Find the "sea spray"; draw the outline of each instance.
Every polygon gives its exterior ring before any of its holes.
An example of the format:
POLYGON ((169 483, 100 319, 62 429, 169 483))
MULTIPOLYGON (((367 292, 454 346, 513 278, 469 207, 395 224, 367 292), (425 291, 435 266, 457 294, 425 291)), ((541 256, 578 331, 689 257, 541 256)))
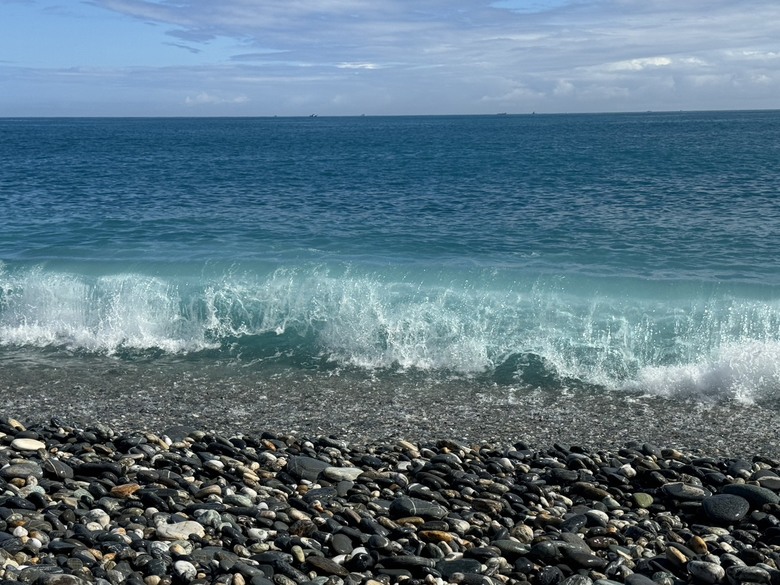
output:
POLYGON ((774 301, 734 296, 734 288, 709 287, 698 295, 674 294, 674 286, 633 295, 609 295, 602 291, 625 291, 642 284, 634 281, 600 280, 536 276, 523 281, 521 275, 495 271, 472 271, 467 279, 456 279, 451 272, 408 272, 393 280, 385 273, 315 265, 256 274, 233 270, 220 277, 203 281, 187 276, 153 276, 131 273, 87 277, 35 267, 5 270, 1 275, 0 341, 3 345, 59 348, 64 351, 126 356, 150 351, 258 363, 277 360, 304 368, 320 362, 371 370, 411 370, 492 379, 498 383, 549 386, 582 385, 665 395, 700 395, 750 400, 765 395, 777 386, 780 349, 780 309, 774 301))

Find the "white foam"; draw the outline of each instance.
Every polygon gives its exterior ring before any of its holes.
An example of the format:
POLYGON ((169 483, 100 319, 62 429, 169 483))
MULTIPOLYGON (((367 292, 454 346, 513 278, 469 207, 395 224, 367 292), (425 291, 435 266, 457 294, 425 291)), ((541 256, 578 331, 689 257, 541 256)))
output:
POLYGON ((258 357, 248 348, 260 336, 267 356, 300 351, 339 363, 369 369, 393 368, 448 371, 464 375, 491 373, 504 364, 502 379, 511 379, 513 364, 533 371, 526 381, 569 380, 621 390, 665 396, 690 396, 760 400, 780 389, 780 308, 777 303, 715 296, 663 298, 656 296, 605 296, 586 290, 573 290, 551 281, 521 286, 483 279, 459 280, 384 273, 360 273, 317 266, 278 269, 271 273, 229 273, 211 278, 159 277, 137 274, 91 276, 39 269, 7 269, 0 266, 0 345, 53 346, 112 355, 125 349, 184 353, 230 346, 250 360, 258 357))
POLYGON ((780 342, 771 341, 746 340, 741 342, 728 343, 714 351, 712 356, 698 362, 666 366, 645 366, 639 372, 636 379, 624 384, 621 389, 666 397, 688 397, 709 400, 731 399, 746 403, 767 400, 776 400, 780 382, 780 342))
POLYGON ((3 299, 0 323, 0 343, 7 345, 50 346, 61 346, 69 349, 112 354, 121 349, 143 350, 157 348, 167 352, 196 351, 210 345, 202 334, 193 335, 193 330, 179 311, 180 300, 175 287, 158 278, 135 274, 114 275, 89 278, 66 273, 48 272, 36 270, 5 278, 3 284, 3 299))

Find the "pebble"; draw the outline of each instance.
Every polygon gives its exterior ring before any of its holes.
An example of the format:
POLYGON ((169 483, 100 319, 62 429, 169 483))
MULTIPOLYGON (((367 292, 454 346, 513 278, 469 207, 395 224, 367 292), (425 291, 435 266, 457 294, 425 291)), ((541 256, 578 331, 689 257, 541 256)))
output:
POLYGON ((707 516, 716 523, 733 523, 738 521, 745 517, 749 510, 750 506, 748 501, 741 496, 723 493, 707 497, 702 502, 702 507, 707 516))
POLYGON ((203 525, 195 521, 185 521, 172 524, 161 524, 156 527, 157 534, 161 539, 172 541, 189 539, 190 535, 195 535, 201 538, 205 537, 205 530, 203 525))
POLYGON ((649 494, 642 492, 635 492, 633 496, 634 503, 640 508, 648 508, 654 503, 654 498, 649 494))
POLYGON ((18 438, 11 441, 11 447, 16 450, 21 451, 32 451, 45 450, 47 445, 43 442, 35 439, 27 438, 18 438))
POLYGON ((750 505, 759 508, 766 504, 778 504, 780 497, 769 489, 750 484, 739 484, 735 483, 724 486, 723 493, 739 496, 748 501, 750 505))
POLYGON ((83 429, 58 422, 16 426, 0 416, 0 582, 132 584, 306 585, 443 585, 448 582, 470 585, 616 585, 674 585, 685 583, 780 583, 780 481, 780 461, 727 459, 633 443, 611 453, 562 444, 545 447, 447 441, 419 444, 406 441, 356 447, 334 438, 276 434, 221 436, 212 432, 176 427, 159 434, 145 431, 118 433, 102 425, 83 429))
POLYGON ((714 584, 719 583, 724 580, 726 572, 721 565, 712 562, 693 560, 688 563, 686 568, 692 577, 704 583, 714 584))

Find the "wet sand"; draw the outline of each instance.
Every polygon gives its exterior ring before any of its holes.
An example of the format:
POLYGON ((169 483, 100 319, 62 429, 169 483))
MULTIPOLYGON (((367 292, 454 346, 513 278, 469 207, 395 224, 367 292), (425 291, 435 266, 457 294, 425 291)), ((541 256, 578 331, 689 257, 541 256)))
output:
POLYGON ((183 370, 169 376, 124 365, 113 370, 95 371, 91 376, 54 368, 36 368, 21 376, 0 377, 1 412, 30 424, 56 417, 71 425, 107 424, 118 431, 145 430, 160 432, 178 425, 230 435, 271 432, 318 436, 331 435, 356 445, 401 439, 423 442, 446 438, 475 442, 523 443, 541 449, 555 444, 612 449, 631 441, 689 450, 715 455, 780 457, 780 413, 774 409, 735 403, 703 403, 695 400, 571 392, 564 395, 514 389, 506 386, 480 387, 463 380, 417 386, 409 385, 388 390, 386 382, 314 378, 297 380, 257 379, 250 386, 230 378, 208 378, 183 370))

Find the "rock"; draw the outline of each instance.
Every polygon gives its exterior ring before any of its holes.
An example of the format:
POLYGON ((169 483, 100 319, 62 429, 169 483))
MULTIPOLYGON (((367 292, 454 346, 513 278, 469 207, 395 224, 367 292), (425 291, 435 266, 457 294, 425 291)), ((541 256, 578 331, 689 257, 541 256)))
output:
POLYGON ((353 550, 353 545, 352 541, 346 534, 342 533, 337 533, 332 536, 330 544, 334 551, 338 554, 350 554, 353 550))
POLYGON ((347 576, 349 574, 349 570, 345 567, 328 558, 312 555, 307 558, 306 562, 320 572, 329 575, 335 575, 343 577, 347 576))
POLYGON ((705 583, 714 584, 721 582, 725 577, 726 573, 722 566, 711 562, 696 560, 691 560, 686 567, 690 575, 697 580, 705 583))
POLYGON ((113 487, 110 491, 111 495, 121 498, 126 498, 138 491, 142 487, 137 483, 132 482, 113 487))
POLYGON ((780 501, 780 497, 769 489, 749 484, 735 484, 727 484, 722 489, 722 493, 740 496, 749 502, 751 506, 759 508, 766 504, 776 504, 780 501))
POLYGON ((21 479, 25 479, 29 477, 33 477, 40 480, 43 476, 43 472, 40 466, 36 463, 32 461, 28 462, 12 464, 0 469, 0 478, 8 480, 16 478, 21 479))
POLYGON ((363 470, 355 467, 325 467, 322 472, 322 475, 327 478, 334 481, 353 481, 363 474, 363 470))
POLYGON ((48 475, 58 479, 72 479, 74 476, 74 471, 68 464, 56 458, 47 458, 42 465, 43 471, 48 475))
POLYGON ((570 576, 561 581, 560 585, 592 585, 593 581, 588 577, 578 574, 570 576))
POLYGON ((110 585, 199 585, 206 582, 263 585, 351 585, 399 581, 488 585, 535 582, 541 585, 584 584, 674 585, 683 581, 703 584, 780 583, 778 508, 764 486, 728 482, 763 482, 780 476, 780 462, 760 456, 733 467, 735 461, 633 443, 615 452, 558 445, 546 448, 443 440, 418 446, 403 443, 354 447, 333 438, 303 438, 296 435, 224 436, 192 429, 170 438, 148 433, 115 434, 99 425, 82 431, 62 425, 33 427, 23 435, 0 423, 0 578, 33 583, 54 578, 110 585), (12 448, 14 440, 42 442, 49 450, 12 448))
POLYGON ((771 575, 767 570, 756 566, 752 567, 748 566, 730 566, 725 571, 730 580, 737 583, 771 583, 771 575))
POLYGON ((417 534, 419 538, 426 541, 439 542, 452 542, 455 537, 452 533, 444 531, 434 530, 420 530, 417 534))
POLYGON ((35 439, 27 438, 16 438, 11 443, 11 447, 16 450, 21 451, 32 451, 45 450, 47 445, 43 442, 35 439))
POLYGON ((666 483, 662 488, 663 492, 669 496, 677 499, 694 501, 701 500, 713 494, 710 491, 700 487, 679 482, 666 483))
POLYGON ((181 579, 186 582, 193 581, 197 575, 197 570, 195 566, 188 561, 182 560, 178 560, 173 565, 175 574, 181 579))
POLYGON ((400 518, 414 516, 420 516, 424 518, 442 519, 446 516, 448 512, 446 508, 433 502, 404 496, 394 499, 389 508, 390 513, 392 518, 400 518))
POLYGON ((646 493, 642 492, 635 492, 632 496, 632 498, 637 507, 647 509, 653 504, 654 500, 652 496, 646 493))
POLYGON ((741 496, 724 493, 707 497, 702 502, 702 507, 707 516, 715 522, 725 524, 733 523, 739 521, 748 513, 750 506, 748 501, 741 496))
POLYGON ((322 472, 330 466, 327 462, 307 456, 293 456, 288 460, 287 467, 287 471, 294 477, 311 481, 316 481, 322 472))
POLYGON ((625 579, 625 585, 658 585, 655 581, 648 577, 639 573, 635 573, 628 575, 625 579))
POLYGON ((443 578, 449 580, 456 573, 464 574, 473 573, 478 573, 482 566, 480 562, 474 559, 465 559, 449 560, 443 560, 436 563, 435 568, 441 573, 443 578))
POLYGON ((156 527, 157 535, 164 540, 174 541, 177 540, 187 540, 191 534, 203 538, 205 535, 205 529, 200 523, 193 521, 184 521, 172 524, 161 524, 156 527))

